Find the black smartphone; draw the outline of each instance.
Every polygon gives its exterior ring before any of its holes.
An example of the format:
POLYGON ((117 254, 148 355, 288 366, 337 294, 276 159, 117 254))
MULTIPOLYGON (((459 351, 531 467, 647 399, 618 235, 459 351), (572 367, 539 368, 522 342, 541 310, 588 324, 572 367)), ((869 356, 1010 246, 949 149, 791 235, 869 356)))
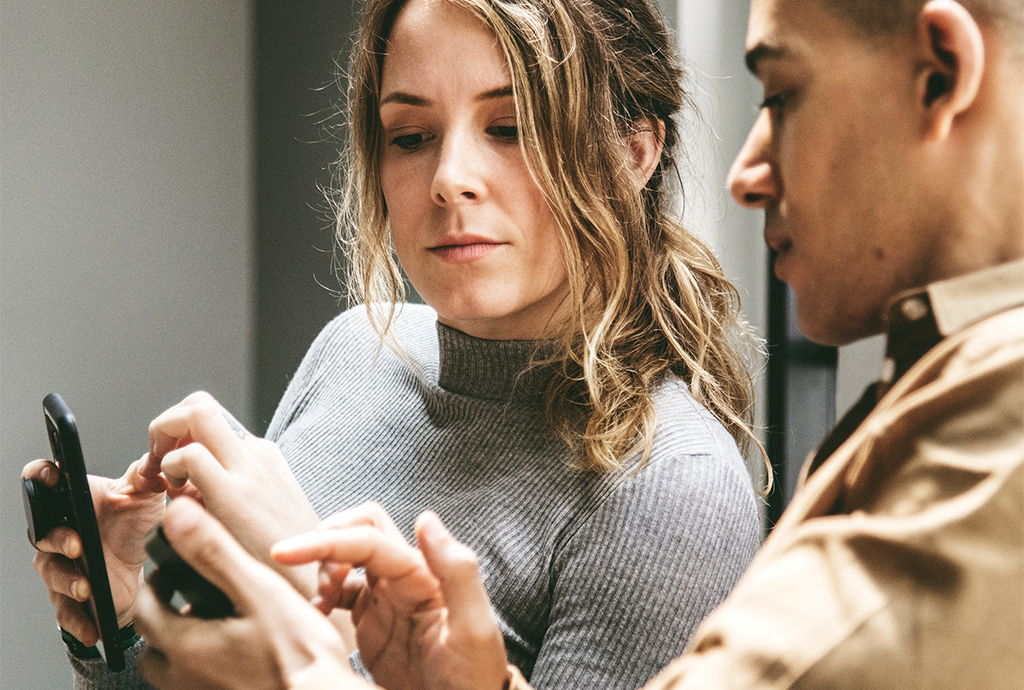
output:
POLYGON ((234 615, 234 606, 223 592, 197 572, 179 556, 167 539, 161 524, 154 528, 147 537, 145 549, 156 567, 150 577, 149 582, 160 598, 180 612, 208 619, 222 618, 234 615), (174 601, 179 594, 183 602, 174 601))
POLYGON ((125 660, 96 517, 78 432, 74 417, 62 398, 57 393, 49 393, 43 401, 45 423, 54 461, 60 470, 58 484, 52 489, 33 479, 23 479, 22 486, 30 542, 34 545, 55 526, 66 525, 80 534, 83 551, 82 556, 75 560, 75 565, 90 583, 91 595, 87 603, 88 611, 99 632, 98 650, 112 672, 124 670, 125 660))

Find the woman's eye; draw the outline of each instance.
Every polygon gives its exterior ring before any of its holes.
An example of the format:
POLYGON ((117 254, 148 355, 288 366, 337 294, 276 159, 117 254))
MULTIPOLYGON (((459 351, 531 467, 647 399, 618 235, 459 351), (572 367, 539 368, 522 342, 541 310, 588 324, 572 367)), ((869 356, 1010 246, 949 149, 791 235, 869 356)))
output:
POLYGON ((427 134, 420 132, 415 133, 405 134, 396 136, 391 139, 391 144, 403 150, 415 150, 424 144, 430 138, 427 134))
POLYGON ((515 125, 494 125, 487 129, 488 134, 489 134, 505 141, 514 142, 518 140, 518 127, 515 125))

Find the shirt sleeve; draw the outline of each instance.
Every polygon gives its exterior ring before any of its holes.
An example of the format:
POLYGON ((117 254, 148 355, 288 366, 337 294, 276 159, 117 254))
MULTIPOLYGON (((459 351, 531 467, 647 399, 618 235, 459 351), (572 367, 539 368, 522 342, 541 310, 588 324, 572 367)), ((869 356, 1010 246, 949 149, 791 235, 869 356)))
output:
POLYGON ((625 690, 640 687, 680 653, 703 618, 725 598, 759 546, 760 528, 752 485, 744 469, 737 472, 738 454, 732 456, 694 455, 653 460, 627 479, 566 537, 553 562, 551 618, 529 681, 536 688, 625 690))

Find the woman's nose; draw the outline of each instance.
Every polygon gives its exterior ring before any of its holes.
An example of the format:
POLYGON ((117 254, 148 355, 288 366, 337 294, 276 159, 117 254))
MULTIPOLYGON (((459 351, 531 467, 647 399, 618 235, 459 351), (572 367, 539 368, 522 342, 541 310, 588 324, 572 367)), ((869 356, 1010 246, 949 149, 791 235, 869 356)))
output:
POLYGON ((446 136, 442 144, 431 190, 432 197, 438 205, 443 206, 454 203, 470 203, 482 201, 486 196, 486 185, 481 173, 481 154, 471 136, 460 133, 453 133, 446 136))

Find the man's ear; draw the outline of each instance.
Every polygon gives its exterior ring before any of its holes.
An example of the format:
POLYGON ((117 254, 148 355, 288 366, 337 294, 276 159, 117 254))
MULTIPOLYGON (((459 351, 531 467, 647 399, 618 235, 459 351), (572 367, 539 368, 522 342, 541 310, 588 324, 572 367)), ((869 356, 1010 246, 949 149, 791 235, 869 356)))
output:
POLYGON ((641 189, 646 185, 660 161, 664 143, 665 131, 664 122, 657 118, 647 117, 636 121, 628 136, 628 144, 630 155, 628 163, 637 183, 637 188, 641 189))
POLYGON ((929 0, 918 15, 918 40, 923 59, 921 71, 919 75, 917 93, 925 115, 925 132, 928 139, 941 140, 948 135, 956 117, 968 109, 977 97, 985 67, 985 48, 982 33, 975 19, 964 7, 954 0, 929 0))

